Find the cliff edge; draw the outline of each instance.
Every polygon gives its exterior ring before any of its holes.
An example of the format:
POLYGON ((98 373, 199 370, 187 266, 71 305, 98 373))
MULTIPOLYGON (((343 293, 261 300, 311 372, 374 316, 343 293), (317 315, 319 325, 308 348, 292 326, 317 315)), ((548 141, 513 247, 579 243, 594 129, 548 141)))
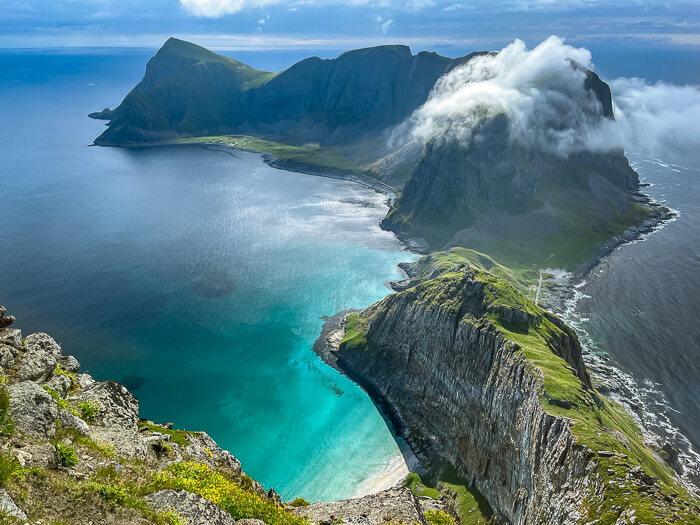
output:
MULTIPOLYGON (((338 366, 383 401, 414 451, 422 458, 429 478, 436 479, 447 464, 453 467, 485 496, 502 521, 514 524, 700 523, 698 503, 681 485, 671 470, 647 447, 637 426, 621 407, 596 392, 587 373, 576 333, 557 317, 532 303, 509 283, 466 261, 447 268, 427 261, 440 259, 434 254, 418 262, 405 289, 358 313, 347 315, 335 353, 338 366)), ((447 260, 454 262, 458 257, 453 252, 447 260)))

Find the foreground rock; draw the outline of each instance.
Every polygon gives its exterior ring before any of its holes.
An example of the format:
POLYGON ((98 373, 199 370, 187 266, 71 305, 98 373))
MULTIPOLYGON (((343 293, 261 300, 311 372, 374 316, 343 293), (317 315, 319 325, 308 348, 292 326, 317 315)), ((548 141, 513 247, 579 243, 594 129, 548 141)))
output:
MULTIPOLYGON (((4 489, 0 489, 0 524, 11 518, 20 523, 122 524, 253 525, 304 525, 309 521, 289 511, 273 488, 268 490, 245 474, 238 459, 222 448, 206 433, 174 430, 171 424, 160 424, 139 418, 139 402, 128 389, 115 381, 96 381, 87 374, 79 374, 80 364, 74 357, 62 355, 61 347, 46 333, 31 334, 24 338, 18 329, 1 329, 0 334, 0 361, 1 365, 0 400, 7 399, 7 408, 0 401, 0 462, 8 476, 4 489)), ((368 523, 385 524, 392 515, 407 523, 426 523, 421 509, 409 489, 398 489, 359 500, 305 507, 322 521, 325 514, 346 516, 349 521, 362 518, 368 523)))

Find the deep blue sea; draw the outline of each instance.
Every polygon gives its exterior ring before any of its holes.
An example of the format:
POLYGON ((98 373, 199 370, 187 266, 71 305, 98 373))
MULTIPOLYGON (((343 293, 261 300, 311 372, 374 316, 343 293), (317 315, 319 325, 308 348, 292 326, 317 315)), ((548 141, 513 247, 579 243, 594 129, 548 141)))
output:
MULTIPOLYGON (((134 150, 88 147, 104 124, 87 118, 88 112, 116 106, 141 76, 153 49, 84 49, 74 51, 0 51, 0 301, 17 319, 24 332, 48 331, 98 379, 121 380, 140 397, 142 417, 174 422, 178 428, 204 429, 239 458, 250 475, 287 496, 329 500, 352 496, 360 482, 382 471, 400 451, 379 412, 360 388, 320 362, 310 349, 327 314, 368 305, 389 293, 384 283, 400 276, 396 263, 413 259, 390 234, 377 227, 386 210, 383 196, 354 184, 271 169, 257 155, 190 148, 157 148, 134 150)), ((580 289, 579 299, 567 314, 594 353, 607 356, 620 370, 641 409, 640 421, 664 439, 687 442, 686 452, 700 446, 700 251, 700 172, 694 159, 649 158, 642 151, 631 156, 652 196, 680 212, 677 219, 641 242, 625 246, 608 257, 580 289)), ((601 54, 599 62, 608 79, 622 74, 681 83, 698 81, 695 68, 674 68, 672 60, 661 52, 653 64, 623 49, 601 54)), ((259 68, 281 69, 292 57, 235 56, 259 68)), ((679 65, 697 59, 697 53, 675 57, 679 65)))
POLYGON ((206 431, 241 460, 247 473, 286 496, 329 500, 353 496, 359 482, 382 471, 400 453, 391 432, 366 393, 321 361, 310 349, 322 327, 321 316, 370 305, 390 292, 384 282, 401 277, 397 263, 414 259, 392 235, 377 226, 387 209, 383 195, 352 183, 271 169, 256 154, 210 151, 195 147, 132 150, 87 147, 105 124, 85 117, 89 111, 116 104, 139 79, 150 52, 95 53, 11 53, 0 57, 0 171, 2 178, 0 217, 0 303, 18 318, 17 326, 27 333, 46 330, 98 380, 117 379, 132 389, 140 400, 142 417, 173 422, 180 428, 206 431))

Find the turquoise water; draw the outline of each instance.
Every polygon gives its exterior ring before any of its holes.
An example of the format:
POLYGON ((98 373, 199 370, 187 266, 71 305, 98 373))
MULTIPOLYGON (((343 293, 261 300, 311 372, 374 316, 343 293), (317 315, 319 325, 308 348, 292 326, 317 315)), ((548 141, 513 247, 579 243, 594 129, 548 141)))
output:
POLYGON ((179 427, 206 431, 241 460, 247 473, 286 496, 328 500, 352 496, 359 482, 382 470, 400 452, 380 413, 361 389, 322 363, 310 349, 322 326, 321 317, 342 309, 365 307, 389 293, 384 282, 401 277, 396 263, 412 259, 392 235, 377 228, 386 210, 384 196, 351 183, 275 170, 264 165, 258 155, 183 147, 125 150, 87 147, 104 124, 85 118, 86 113, 118 100, 141 74, 145 60, 137 53, 121 55, 12 55, 3 57, 0 90, 0 170, 3 174, 0 238, 0 300, 17 318, 23 332, 48 331, 98 379, 117 379, 130 387, 141 401, 141 417, 173 422, 179 427))

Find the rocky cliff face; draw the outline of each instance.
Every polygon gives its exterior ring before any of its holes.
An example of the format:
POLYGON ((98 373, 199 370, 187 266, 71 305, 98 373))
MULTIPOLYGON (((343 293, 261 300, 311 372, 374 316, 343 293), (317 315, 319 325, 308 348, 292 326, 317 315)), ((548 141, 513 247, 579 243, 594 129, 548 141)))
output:
POLYGON ((292 504, 284 504, 273 488, 266 492, 262 485, 245 474, 239 461, 204 432, 174 430, 171 424, 159 424, 139 418, 139 401, 122 385, 113 381, 96 381, 90 375, 80 372, 80 365, 74 357, 63 354, 61 348, 51 336, 40 332, 23 337, 19 329, 8 328, 15 320, 0 307, 0 409, 0 523, 27 523, 165 525, 306 525, 310 523, 380 525, 392 522, 440 525, 425 518, 435 511, 456 514, 450 503, 415 497, 409 488, 399 487, 352 501, 311 504, 298 500, 292 504))
POLYGON ((623 152, 598 153, 582 152, 564 157, 515 144, 509 137, 509 123, 505 114, 482 120, 476 127, 473 140, 465 144, 438 137, 430 141, 409 177, 397 202, 381 225, 401 235, 426 239, 434 250, 446 245, 475 246, 478 250, 478 242, 496 238, 517 243, 528 237, 530 244, 551 251, 556 239, 563 235, 572 236, 598 229, 608 229, 616 220, 632 224, 640 218, 636 216, 635 200, 629 196, 639 185, 638 175, 629 165, 623 152))
MULTIPOLYGON (((446 462, 454 466, 483 493, 502 519, 513 524, 585 523, 605 516, 604 523, 628 523, 627 516, 647 514, 643 483, 636 484, 630 470, 644 454, 632 458, 632 442, 642 438, 626 426, 627 437, 612 422, 618 409, 593 391, 574 332, 554 316, 535 306, 505 283, 467 264, 454 267, 347 318, 344 338, 335 352, 338 365, 385 401, 402 427, 406 438, 434 476, 446 462), (613 485, 630 489, 623 505, 613 502, 607 491, 613 485)), ((665 508, 648 522, 663 520, 675 511, 665 508)), ((645 463, 645 467, 669 472, 658 464, 645 463)))

